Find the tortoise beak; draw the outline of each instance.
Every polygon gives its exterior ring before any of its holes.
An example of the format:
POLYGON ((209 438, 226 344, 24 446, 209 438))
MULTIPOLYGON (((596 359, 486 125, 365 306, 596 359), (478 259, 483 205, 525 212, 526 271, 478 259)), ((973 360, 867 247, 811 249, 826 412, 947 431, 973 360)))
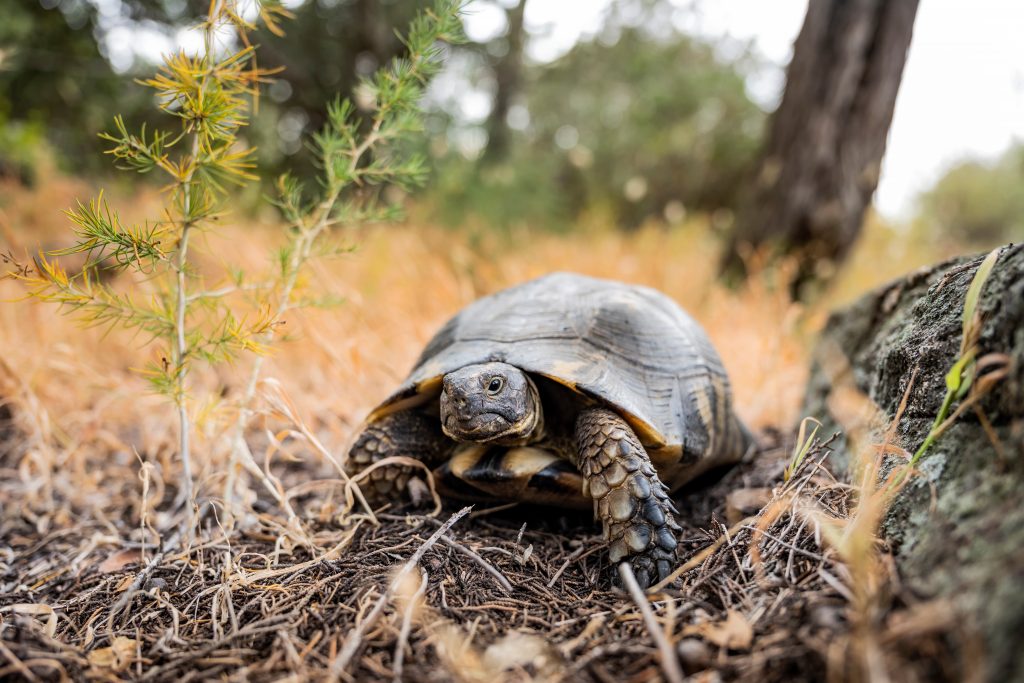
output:
POLYGON ((468 417, 462 417, 448 413, 444 418, 443 430, 447 435, 457 440, 484 441, 504 433, 512 424, 504 415, 494 412, 486 412, 472 415, 468 417))
POLYGON ((514 421, 501 406, 484 406, 479 397, 467 395, 457 387, 446 383, 440 398, 442 429, 450 438, 461 441, 484 441, 505 432, 514 421))

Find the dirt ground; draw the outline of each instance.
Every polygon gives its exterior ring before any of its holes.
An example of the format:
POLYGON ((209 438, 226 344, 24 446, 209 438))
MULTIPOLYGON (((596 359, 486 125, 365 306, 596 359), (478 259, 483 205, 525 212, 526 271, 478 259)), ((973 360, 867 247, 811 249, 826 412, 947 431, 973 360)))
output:
MULTIPOLYGON (((377 525, 362 517, 339 529, 327 521, 316 531, 322 546, 336 540, 346 548, 336 555, 293 548, 287 564, 274 561, 283 551, 270 514, 247 532, 219 536, 213 514, 200 519, 210 541, 164 556, 145 573, 137 544, 118 542, 117 524, 56 528, 42 535, 8 506, 0 522, 0 678, 36 680, 172 680, 647 681, 662 678, 659 650, 634 602, 614 581, 598 528, 586 516, 548 510, 478 506, 432 544, 375 616, 374 608, 400 568, 458 508, 447 507, 434 517, 403 508, 380 513, 377 525), (227 552, 247 571, 224 576, 227 552)), ((781 479, 788 456, 775 434, 761 435, 770 447, 758 459, 695 483, 677 495, 684 530, 681 556, 686 572, 650 602, 657 622, 686 673, 696 680, 791 681, 859 678, 875 654, 907 680, 961 680, 956 633, 921 620, 944 619, 935 605, 907 609, 895 577, 882 577, 885 597, 872 606, 872 623, 863 624, 850 567, 826 543, 815 519, 794 514, 794 494, 836 519, 848 520, 854 505, 850 487, 837 484, 821 465, 829 450, 818 443, 788 484, 781 479)))

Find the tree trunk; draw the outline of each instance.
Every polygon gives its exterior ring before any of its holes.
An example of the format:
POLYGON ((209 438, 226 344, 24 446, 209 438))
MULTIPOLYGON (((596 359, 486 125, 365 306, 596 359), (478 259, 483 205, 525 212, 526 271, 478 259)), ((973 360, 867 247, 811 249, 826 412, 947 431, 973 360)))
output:
POLYGON ((492 163, 504 160, 509 152, 509 128, 506 120, 512 100, 520 88, 524 39, 524 20, 526 0, 519 0, 518 4, 507 11, 508 27, 506 36, 507 52, 497 60, 494 66, 494 73, 496 88, 492 109, 487 122, 488 141, 482 159, 486 163, 492 163))
MULTIPOLYGON (((897 495, 883 524, 883 534, 892 545, 902 585, 919 599, 939 598, 952 602, 968 640, 960 646, 984 648, 988 681, 1024 680, 1024 651, 1019 644, 1024 625, 1024 515, 1021 493, 1024 488, 1024 245, 1004 247, 982 292, 978 307, 983 322, 978 355, 1008 354, 1010 373, 979 403, 980 411, 966 410, 920 459, 916 474, 897 495)), ((897 430, 898 444, 911 453, 924 441, 946 393, 945 375, 959 355, 965 294, 977 270, 980 258, 954 260, 916 273, 868 295, 829 318, 815 354, 804 414, 822 419, 825 435, 838 429, 855 436, 862 447, 881 442, 885 422, 893 418, 913 376, 914 380, 897 430), (872 424, 864 421, 864 414, 878 416, 872 424)), ((844 439, 834 445, 833 469, 848 470, 849 449, 844 439)))
POLYGON ((770 246, 776 254, 792 254, 799 260, 797 287, 810 280, 825 279, 845 257, 859 234, 866 209, 876 186, 919 0, 813 0, 809 5, 803 26, 795 43, 782 102, 774 114, 751 197, 741 209, 722 266, 726 275, 737 276, 745 270, 741 252, 750 247, 770 246))

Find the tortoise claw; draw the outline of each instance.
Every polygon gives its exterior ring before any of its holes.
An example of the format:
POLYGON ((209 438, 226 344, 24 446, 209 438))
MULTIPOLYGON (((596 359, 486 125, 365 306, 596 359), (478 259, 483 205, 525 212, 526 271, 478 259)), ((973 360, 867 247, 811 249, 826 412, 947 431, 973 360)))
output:
POLYGON ((656 545, 640 553, 633 555, 629 560, 634 575, 639 586, 645 590, 654 584, 662 581, 670 575, 672 570, 674 557, 667 557, 668 553, 656 545))
POLYGON ((650 585, 650 578, 648 570, 645 568, 641 568, 634 571, 637 582, 642 589, 646 590, 650 585))
POLYGON ((664 581, 672 572, 671 563, 667 560, 662 559, 656 562, 658 577, 658 582, 664 581))

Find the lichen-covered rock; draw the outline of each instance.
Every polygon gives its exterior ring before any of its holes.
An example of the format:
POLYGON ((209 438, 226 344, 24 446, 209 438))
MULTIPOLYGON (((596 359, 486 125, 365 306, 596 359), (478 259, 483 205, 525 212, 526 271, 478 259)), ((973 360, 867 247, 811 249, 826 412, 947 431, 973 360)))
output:
MULTIPOLYGON (((920 462, 920 474, 898 495, 882 530, 892 543, 902 578, 908 587, 922 597, 942 596, 953 600, 984 643, 989 681, 1024 680, 1024 443, 1024 245, 1004 247, 983 292, 979 306, 984 322, 979 344, 981 353, 1008 353, 1012 359, 1009 375, 979 404, 999 439, 996 447, 976 414, 969 410, 933 446, 920 462)), ((918 370, 898 431, 899 444, 912 453, 922 442, 940 408, 945 392, 945 376, 960 350, 964 297, 984 255, 950 261, 912 274, 867 295, 829 318, 816 352, 804 412, 823 420, 827 431, 846 428, 835 368, 838 356, 850 383, 873 401, 887 420, 895 414, 913 373, 918 370)), ((841 472, 849 465, 845 440, 837 443, 835 465, 841 472)), ((869 429, 877 441, 881 424, 876 421, 869 429)))

